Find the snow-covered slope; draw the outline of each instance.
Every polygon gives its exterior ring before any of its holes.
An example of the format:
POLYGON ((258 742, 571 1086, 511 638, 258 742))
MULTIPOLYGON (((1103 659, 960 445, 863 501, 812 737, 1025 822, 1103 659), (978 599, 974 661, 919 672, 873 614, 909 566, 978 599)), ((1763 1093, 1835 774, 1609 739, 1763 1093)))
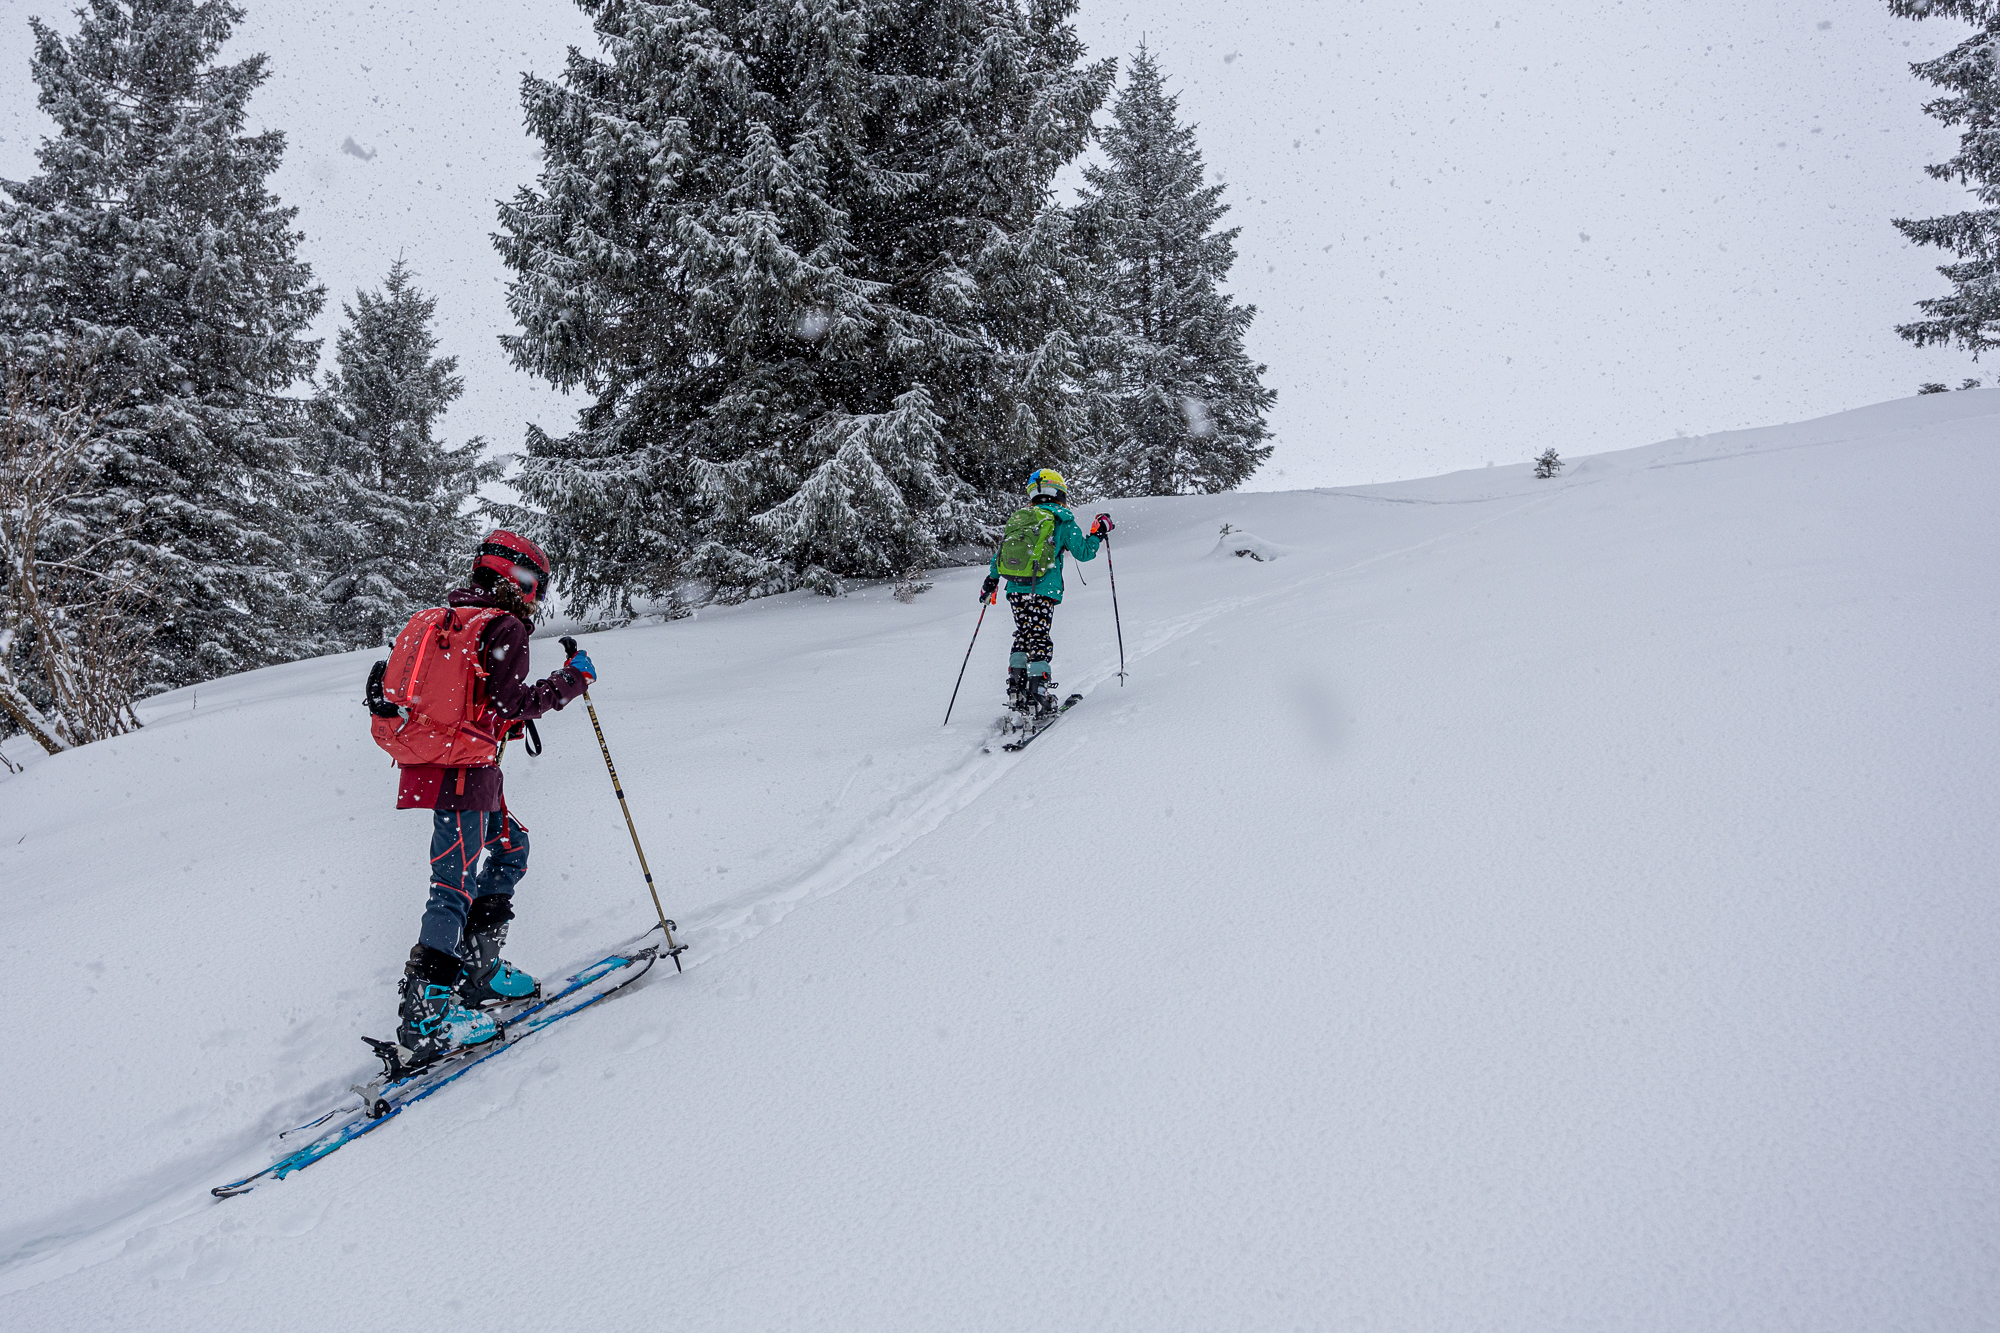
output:
MULTIPOLYGON (((631 1317, 676 1328, 1982 1328, 2000 1311, 1995 849, 2000 813, 2000 390, 1901 401, 1797 426, 1675 442, 1581 460, 1550 483, 1509 467, 1364 489, 1118 503, 1117 577, 1132 676, 1119 686, 1105 564, 1088 565, 1056 621, 1058 677, 1087 701, 1022 755, 981 754, 1007 646, 1005 618, 989 616, 955 720, 938 726, 975 614, 971 569, 907 606, 871 589, 834 603, 790 598, 592 638, 599 710, 671 907, 692 946, 688 962, 500 1060, 308 1173, 219 1204, 205 1187, 268 1161, 275 1132, 367 1070, 360 1032, 383 1033, 423 895, 426 815, 392 810, 392 777, 361 725, 362 655, 263 671, 153 701, 143 734, 43 762, 0 784, 0 949, 12 1038, 0 1213, 0 1322, 11 1328, 613 1327, 631 1317)), ((545 722, 545 757, 508 756, 510 798, 535 843, 511 955, 551 972, 645 927, 650 909, 581 708, 545 722)))

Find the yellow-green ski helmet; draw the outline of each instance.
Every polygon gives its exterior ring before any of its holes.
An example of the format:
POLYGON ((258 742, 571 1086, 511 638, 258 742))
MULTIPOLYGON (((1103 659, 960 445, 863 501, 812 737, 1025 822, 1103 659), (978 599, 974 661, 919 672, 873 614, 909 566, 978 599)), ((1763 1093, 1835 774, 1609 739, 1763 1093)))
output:
POLYGON ((1059 500, 1066 499, 1067 485, 1060 473, 1050 468, 1042 468, 1034 472, 1029 481, 1027 493, 1031 500, 1052 496, 1059 500))

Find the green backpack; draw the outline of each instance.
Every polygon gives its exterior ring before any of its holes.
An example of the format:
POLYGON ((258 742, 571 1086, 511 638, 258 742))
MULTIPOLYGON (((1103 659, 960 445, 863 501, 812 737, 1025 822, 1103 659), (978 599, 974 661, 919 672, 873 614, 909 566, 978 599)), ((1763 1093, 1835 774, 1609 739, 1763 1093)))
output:
POLYGON ((999 575, 1013 580, 1036 581, 1049 571, 1058 556, 1055 544, 1056 516, 1044 506, 1029 506, 1015 511, 1007 521, 999 554, 997 569, 999 575))

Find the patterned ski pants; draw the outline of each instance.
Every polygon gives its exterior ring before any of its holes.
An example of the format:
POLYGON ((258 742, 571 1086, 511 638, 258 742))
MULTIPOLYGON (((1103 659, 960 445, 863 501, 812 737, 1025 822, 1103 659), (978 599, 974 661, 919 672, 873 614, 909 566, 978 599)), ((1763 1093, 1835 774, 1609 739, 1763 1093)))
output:
POLYGON ((1013 653, 1024 654, 1028 662, 1049 662, 1054 654, 1051 633, 1053 611, 1057 605, 1056 600, 1031 593, 1008 592, 1007 597, 1014 618, 1013 653))
POLYGON ((423 915, 420 942, 445 953, 457 954, 474 899, 492 894, 511 895, 527 867, 529 846, 525 828, 506 811, 439 811, 434 812, 430 895, 423 915), (481 851, 486 853, 483 867, 480 863, 481 851))

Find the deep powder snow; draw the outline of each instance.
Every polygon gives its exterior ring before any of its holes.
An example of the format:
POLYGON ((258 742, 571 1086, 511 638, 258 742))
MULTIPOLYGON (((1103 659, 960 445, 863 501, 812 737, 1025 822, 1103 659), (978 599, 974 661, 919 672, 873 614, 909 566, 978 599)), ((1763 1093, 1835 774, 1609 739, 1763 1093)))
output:
MULTIPOLYGON (((1055 623, 1057 678, 1086 702, 1020 756, 979 753, 998 708, 1006 616, 989 614, 953 724, 939 727, 982 570, 951 570, 911 606, 874 587, 833 603, 799 596, 589 638, 599 710, 690 963, 537 1038, 305 1174, 220 1204, 205 1189, 271 1160, 275 1131, 318 1110, 369 1067, 359 1034, 385 1035, 423 896, 427 816, 393 810, 393 775, 366 737, 362 654, 260 671, 150 701, 146 729, 0 779, 0 948, 14 1049, 0 1196, 0 1320, 9 1328, 586 1328, 633 1319, 676 1328, 1979 1328, 2000 1308, 1995 828, 2000 825, 2000 390, 1909 399, 1809 423, 1586 457, 1548 483, 1515 466, 1366 489, 1110 503, 1130 681, 1119 687, 1104 561, 1083 566, 1055 623)), ((651 911, 582 708, 545 720, 545 756, 508 755, 509 796, 534 845, 510 956, 552 975, 645 928, 651 911)))

